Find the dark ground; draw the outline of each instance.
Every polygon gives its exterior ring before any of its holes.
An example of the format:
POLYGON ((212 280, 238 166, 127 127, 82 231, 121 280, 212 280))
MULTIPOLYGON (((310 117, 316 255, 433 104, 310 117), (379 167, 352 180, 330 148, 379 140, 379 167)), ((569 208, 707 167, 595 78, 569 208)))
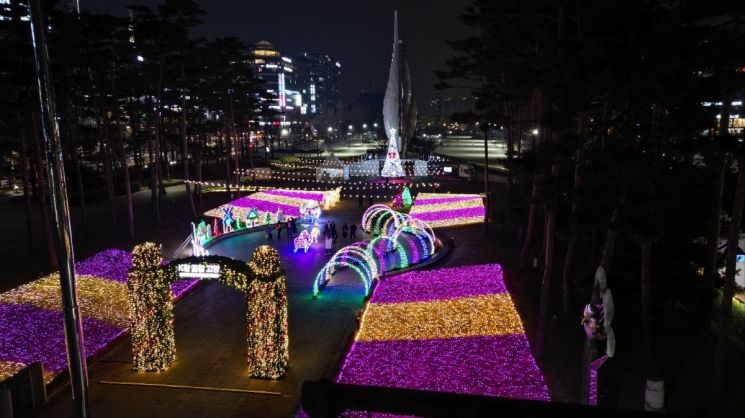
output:
MULTIPOLYGON (((243 376, 244 346, 242 305, 240 295, 230 289, 214 284, 203 284, 176 307, 179 360, 167 373, 144 374, 131 372, 129 345, 127 337, 90 367, 93 413, 97 416, 286 416, 297 409, 300 383, 305 379, 332 378, 356 325, 355 315, 361 306, 360 289, 356 282, 333 290, 318 301, 308 301, 307 276, 300 265, 294 280, 290 276, 291 368, 288 376, 279 382, 261 381, 243 376), (110 385, 96 382, 101 380, 278 391, 280 396, 181 389, 110 385)), ((485 238, 482 225, 440 230, 444 237, 455 237, 455 246, 450 254, 432 268, 494 262, 503 264, 506 280, 531 342, 535 345, 541 266, 519 274, 516 267, 519 248, 513 222, 493 212, 495 222, 485 238)), ((690 331, 691 324, 657 317, 661 329, 661 372, 666 382, 666 408, 673 412, 692 412, 709 403, 712 335, 690 331)), ((559 243, 552 292, 552 313, 547 340, 546 358, 539 362, 555 401, 579 402, 583 335, 579 322, 581 310, 588 297, 584 292, 591 282, 594 268, 589 260, 578 260, 577 278, 588 286, 574 290, 573 315, 560 315, 560 275, 563 250, 559 243)), ((616 357, 607 365, 614 381, 603 394, 603 400, 612 406, 637 409, 643 408, 646 369, 640 360, 638 330, 634 314, 619 310, 615 323, 618 345, 616 357)), ((150 215, 149 190, 135 194, 135 213, 138 242, 152 240, 163 244, 164 254, 169 255, 187 236, 191 219, 182 185, 168 188, 167 199, 162 208, 164 225, 158 228, 150 215)), ((23 207, 2 205, 4 241, 0 246, 0 257, 7 271, 0 281, 0 292, 28 281, 47 271, 39 253, 28 253, 23 207)), ((131 250, 133 243, 126 237, 125 226, 124 197, 118 197, 119 223, 112 223, 106 201, 88 207, 90 234, 83 233, 78 208, 72 208, 76 256, 79 260, 106 248, 114 247, 131 250)), ((69 387, 57 387, 47 409, 40 416, 69 417, 69 387)), ((443 183, 442 191, 479 191, 480 183, 443 183)), ((346 199, 338 211, 342 218, 358 218, 356 200, 346 199)), ((227 200, 224 193, 205 194, 204 211, 227 200)), ((494 186, 498 192, 491 205, 503 208, 504 186, 494 186)), ((743 402, 743 397, 732 393, 731 402, 743 402)), ((40 238, 40 222, 35 221, 36 239, 40 238)), ((285 269, 291 264, 283 253, 285 269)), ((741 361, 732 365, 743 371, 741 361)))

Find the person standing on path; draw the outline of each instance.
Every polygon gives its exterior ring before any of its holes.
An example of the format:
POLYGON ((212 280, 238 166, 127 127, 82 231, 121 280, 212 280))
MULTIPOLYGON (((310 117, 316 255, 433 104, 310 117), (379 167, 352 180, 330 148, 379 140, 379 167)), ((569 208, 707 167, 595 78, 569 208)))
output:
POLYGON ((325 241, 325 253, 326 255, 330 255, 332 251, 333 242, 330 234, 326 234, 325 241))
POLYGON ((355 238, 356 240, 356 232, 357 228, 355 224, 353 222, 350 227, 350 239, 354 240, 355 238))
POLYGON ((335 222, 332 221, 331 226, 331 236, 333 240, 333 244, 336 245, 337 239, 338 238, 335 222))
POLYGON ((273 233, 270 225, 268 223, 265 228, 266 237, 269 244, 273 242, 273 233))
POLYGON ((280 221, 277 221, 276 225, 277 235, 278 240, 281 239, 281 231, 282 225, 280 221))
POLYGON ((347 236, 349 229, 349 228, 345 222, 342 227, 342 235, 343 239, 347 240, 347 236))
POLYGON ((292 223, 291 219, 288 219, 286 222, 287 235, 287 239, 290 240, 293 238, 292 223))
POLYGON ((292 218, 292 222, 291 224, 293 235, 296 235, 297 233, 297 218, 292 218))

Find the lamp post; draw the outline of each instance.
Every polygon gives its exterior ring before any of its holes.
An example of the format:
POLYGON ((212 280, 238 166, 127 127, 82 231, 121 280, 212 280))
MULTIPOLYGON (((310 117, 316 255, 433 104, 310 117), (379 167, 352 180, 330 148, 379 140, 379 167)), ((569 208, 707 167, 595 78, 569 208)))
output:
POLYGON ((46 162, 44 167, 50 186, 52 233, 60 270, 60 281, 64 320, 64 328, 74 409, 77 416, 83 418, 89 417, 88 393, 88 382, 83 335, 82 322, 77 301, 73 247, 67 191, 55 103, 55 97, 47 48, 44 19, 42 13, 41 0, 30 0, 31 37, 35 58, 35 67, 40 101, 42 137, 46 162))
POLYGON ((489 213, 489 171, 488 148, 488 123, 482 123, 481 128, 484 133, 484 173, 485 201, 485 214, 484 219, 485 231, 484 229, 485 235, 489 230, 489 221, 488 217, 489 213))
POLYGON ((348 127, 348 131, 347 135, 348 141, 348 149, 351 149, 351 138, 353 131, 354 127, 350 124, 348 127))

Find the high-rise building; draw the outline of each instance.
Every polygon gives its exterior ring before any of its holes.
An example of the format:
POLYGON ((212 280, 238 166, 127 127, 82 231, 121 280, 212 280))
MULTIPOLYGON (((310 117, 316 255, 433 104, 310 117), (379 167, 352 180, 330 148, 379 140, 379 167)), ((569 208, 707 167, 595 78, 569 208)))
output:
POLYGON ((337 111, 339 107, 340 99, 341 65, 339 61, 333 59, 326 54, 305 52, 295 57, 294 62, 296 70, 296 84, 303 98, 303 104, 301 108, 301 113, 310 117, 337 111))
POLYGON ((303 98, 296 87, 295 78, 296 80, 295 70, 292 59, 282 55, 269 41, 261 40, 253 47, 249 54, 249 61, 254 69, 256 77, 264 81, 264 88, 273 98, 270 108, 279 111, 284 118, 298 114, 303 106, 303 98))

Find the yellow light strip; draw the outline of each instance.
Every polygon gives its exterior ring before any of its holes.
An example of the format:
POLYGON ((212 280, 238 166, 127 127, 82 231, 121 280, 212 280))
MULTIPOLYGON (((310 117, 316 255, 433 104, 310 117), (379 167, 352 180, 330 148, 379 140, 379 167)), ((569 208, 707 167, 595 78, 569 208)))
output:
MULTIPOLYGON (((124 328, 129 326, 126 284, 100 278, 94 276, 76 275, 78 296, 81 315, 85 318, 91 318, 99 320, 124 328)), ((29 304, 44 309, 62 311, 59 273, 54 273, 1 294, 0 295, 0 303, 15 304, 29 304)))
POLYGON ((515 309, 509 294, 494 294, 481 296, 444 300, 383 304, 369 304, 363 316, 364 324, 357 335, 357 341, 406 340, 434 339, 476 336, 522 334, 524 331, 521 320, 515 309))

